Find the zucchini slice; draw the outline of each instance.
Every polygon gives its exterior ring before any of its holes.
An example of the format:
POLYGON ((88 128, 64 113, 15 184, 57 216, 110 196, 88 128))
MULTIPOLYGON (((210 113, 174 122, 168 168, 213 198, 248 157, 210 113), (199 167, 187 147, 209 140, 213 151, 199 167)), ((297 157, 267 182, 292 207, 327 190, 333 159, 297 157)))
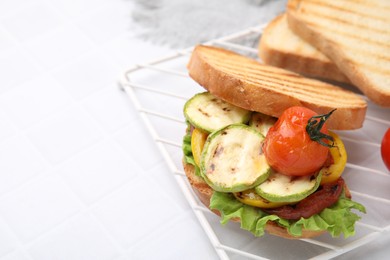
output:
POLYGON ((251 112, 228 103, 214 96, 208 92, 205 92, 197 94, 187 101, 184 107, 184 115, 189 122, 194 126, 202 130, 210 133, 228 125, 238 123, 247 123, 250 117, 251 112))
POLYGON ((270 171, 270 167, 266 161, 265 156, 262 151, 262 144, 264 137, 258 131, 253 128, 243 124, 233 124, 214 132, 208 136, 201 157, 201 174, 204 179, 214 190, 222 192, 237 192, 246 190, 257 186, 268 178, 270 171))
POLYGON ((245 204, 256 207, 263 208, 271 209, 272 208, 277 208, 285 205, 289 205, 291 203, 287 202, 273 202, 269 201, 258 195, 256 191, 254 189, 250 189, 241 192, 237 192, 233 193, 236 199, 245 204))
POLYGON ((294 176, 289 176, 278 173, 272 173, 267 180, 255 188, 255 191, 262 197, 272 202, 296 202, 301 200, 308 196, 317 190, 320 184, 321 180, 321 174, 306 176, 302 176, 298 177, 294 176))
POLYGON ((256 112, 257 113, 253 113, 249 122, 249 125, 253 127, 259 131, 264 137, 267 135, 269 129, 276 123, 277 119, 277 118, 263 114, 262 113, 256 112))

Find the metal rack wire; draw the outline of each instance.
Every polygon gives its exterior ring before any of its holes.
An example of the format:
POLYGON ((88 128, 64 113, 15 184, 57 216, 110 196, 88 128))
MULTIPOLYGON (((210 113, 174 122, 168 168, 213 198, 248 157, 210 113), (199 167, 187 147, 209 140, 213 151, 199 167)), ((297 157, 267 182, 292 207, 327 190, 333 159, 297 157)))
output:
MULTIPOLYGON (((137 110, 146 127, 161 153, 174 176, 183 194, 188 201, 197 219, 207 235, 217 254, 222 259, 228 259, 232 256, 251 259, 270 259, 269 255, 251 251, 233 243, 226 243, 222 241, 222 235, 215 231, 217 225, 210 221, 210 211, 201 204, 188 184, 181 166, 181 138, 186 127, 183 116, 181 116, 182 106, 186 100, 199 90, 188 76, 185 69, 186 63, 193 48, 189 48, 172 53, 165 57, 146 63, 137 65, 124 72, 120 84, 122 88, 127 94, 137 110), (163 136, 163 133, 177 132, 180 137, 163 136), (144 104, 158 103, 162 106, 149 108, 144 104), (175 109, 166 109, 167 104, 177 103, 175 109), (166 121, 161 125, 156 126, 155 118, 166 121), (165 81, 169 83, 158 84, 165 81), (179 112, 170 113, 175 110, 179 112)), ((353 153, 360 153, 359 149, 369 149, 370 154, 374 153, 374 157, 369 158, 365 161, 359 161, 358 156, 346 164, 347 174, 352 183, 351 192, 355 199, 368 201, 373 206, 390 205, 390 193, 383 192, 379 194, 359 188, 361 182, 353 176, 354 172, 369 174, 372 182, 377 180, 390 188, 390 176, 382 165, 377 153, 380 146, 378 134, 371 136, 367 133, 374 131, 381 133, 390 126, 390 115, 385 110, 376 107, 368 101, 370 107, 374 108, 368 111, 365 126, 360 130, 340 133, 344 141, 348 143, 353 153)), ((363 231, 354 239, 339 240, 335 239, 301 239, 300 241, 314 247, 320 247, 309 254, 303 256, 305 258, 328 259, 342 255, 372 241, 385 234, 390 230, 390 222, 385 219, 388 213, 377 224, 378 217, 370 217, 370 211, 367 216, 357 223, 357 227, 363 231)), ((255 47, 262 33, 264 26, 255 27, 218 39, 206 43, 204 44, 221 46, 256 58, 257 51, 255 47)), ((290 243, 297 243, 289 240, 284 240, 286 247, 290 243)))

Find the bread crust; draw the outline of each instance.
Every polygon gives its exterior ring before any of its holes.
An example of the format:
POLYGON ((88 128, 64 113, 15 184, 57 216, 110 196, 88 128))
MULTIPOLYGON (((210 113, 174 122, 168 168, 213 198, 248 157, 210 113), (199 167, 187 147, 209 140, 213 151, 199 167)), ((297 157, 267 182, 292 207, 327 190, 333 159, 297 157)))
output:
MULTIPOLYGON (((338 67, 350 80, 358 88, 371 100, 378 105, 385 107, 390 107, 390 91, 388 77, 390 70, 390 64, 387 59, 386 66, 373 65, 372 63, 380 63, 381 59, 373 58, 373 54, 366 54, 364 61, 359 60, 352 55, 348 55, 347 51, 350 47, 351 43, 345 43, 335 37, 331 38, 329 35, 335 28, 326 28, 322 24, 320 28, 316 28, 315 19, 305 18, 305 14, 298 10, 305 10, 305 12, 310 13, 310 7, 304 7, 305 1, 299 0, 291 0, 288 2, 287 17, 289 26, 292 31, 317 48, 334 62, 338 67)), ((350 25, 355 26, 353 32, 351 28, 347 32, 342 23, 340 23, 338 35, 347 34, 354 34, 357 38, 363 36, 365 31, 360 29, 358 25, 354 25, 351 21, 350 25)), ((358 42, 352 47, 356 48, 357 52, 361 52, 366 49, 360 47, 358 42)), ((387 47, 386 55, 390 51, 390 47, 387 47)), ((382 50, 376 50, 380 56, 382 50)), ((364 44, 364 38, 359 41, 364 44)), ((389 46, 387 41, 383 43, 389 46)), ((389 32, 386 36, 390 37, 389 32)))
MULTIPOLYGON (((213 193, 212 187, 209 187, 201 177, 195 175, 195 170, 193 165, 188 164, 183 161, 183 167, 188 180, 194 192, 198 197, 201 202, 209 209, 210 204, 210 200, 213 193)), ((276 222, 268 221, 265 229, 267 233, 277 236, 289 239, 293 239, 310 238, 318 236, 326 232, 327 231, 320 231, 302 230, 302 236, 298 237, 290 235, 286 228, 279 226, 276 222)), ((220 212, 216 210, 211 210, 216 214, 220 217, 220 212)), ((233 219, 233 221, 237 222, 241 221, 238 219, 233 219)))
POLYGON ((302 106, 311 109, 319 114, 326 114, 335 108, 337 109, 329 119, 327 123, 329 129, 344 130, 356 129, 362 127, 364 121, 367 105, 363 98, 347 90, 316 80, 306 78, 290 71, 262 64, 254 60, 224 49, 208 46, 198 45, 194 50, 188 65, 189 75, 202 86, 214 95, 232 104, 249 110, 263 113, 271 116, 278 117, 288 108, 294 106, 302 106))
POLYGON ((332 80, 345 83, 350 83, 350 81, 338 68, 335 64, 324 55, 290 30, 288 26, 286 14, 283 13, 272 20, 264 30, 258 47, 258 54, 264 63, 296 72, 306 76, 317 78, 332 80))

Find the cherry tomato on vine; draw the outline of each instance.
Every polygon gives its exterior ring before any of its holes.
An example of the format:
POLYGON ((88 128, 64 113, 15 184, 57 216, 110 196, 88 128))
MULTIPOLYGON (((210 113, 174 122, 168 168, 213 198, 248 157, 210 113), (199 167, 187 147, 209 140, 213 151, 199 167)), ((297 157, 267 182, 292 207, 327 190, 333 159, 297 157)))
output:
POLYGON ((381 145, 381 154, 383 161, 384 162, 386 166, 389 170, 390 172, 390 127, 386 132, 384 136, 383 137, 381 145))
POLYGON ((329 150, 327 138, 329 140, 328 131, 325 122, 333 111, 326 115, 322 115, 318 116, 315 112, 307 108, 295 106, 289 108, 283 112, 274 126, 272 126, 267 134, 263 147, 263 151, 266 157, 267 161, 273 169, 283 174, 293 176, 298 176, 311 175, 320 169, 327 159, 329 150))

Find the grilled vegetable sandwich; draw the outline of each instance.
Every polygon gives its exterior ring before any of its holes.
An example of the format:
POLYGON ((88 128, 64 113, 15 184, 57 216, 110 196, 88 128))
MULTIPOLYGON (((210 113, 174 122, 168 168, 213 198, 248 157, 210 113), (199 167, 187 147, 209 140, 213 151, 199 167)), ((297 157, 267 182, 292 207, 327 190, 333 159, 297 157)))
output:
POLYGON ((257 236, 267 233, 291 239, 313 237, 326 232, 335 237, 342 235, 348 237, 354 234, 354 223, 361 218, 357 213, 366 211, 364 206, 352 200, 346 184, 341 176, 347 160, 347 154, 342 141, 333 130, 350 130, 360 128, 364 120, 367 104, 361 97, 353 93, 332 85, 303 77, 292 72, 262 64, 252 59, 221 48, 199 45, 194 49, 188 65, 189 75, 206 90, 195 95, 185 103, 184 112, 188 127, 183 139, 184 169, 193 190, 203 204, 221 217, 221 223, 232 221, 241 223, 241 227, 257 236))

